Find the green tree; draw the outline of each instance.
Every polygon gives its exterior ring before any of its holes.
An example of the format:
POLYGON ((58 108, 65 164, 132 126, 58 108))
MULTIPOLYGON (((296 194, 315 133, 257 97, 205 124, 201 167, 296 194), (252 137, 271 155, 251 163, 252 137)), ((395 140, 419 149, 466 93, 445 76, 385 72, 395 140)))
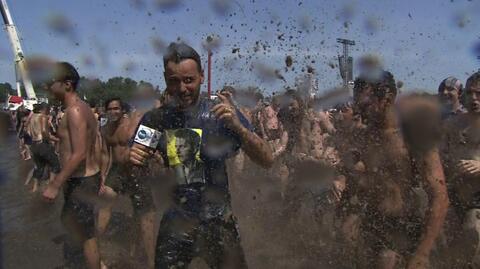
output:
POLYGON ((3 83, 0 83, 0 102, 6 102, 8 97, 8 95, 16 95, 16 90, 12 88, 11 84, 10 84, 7 82, 3 83))

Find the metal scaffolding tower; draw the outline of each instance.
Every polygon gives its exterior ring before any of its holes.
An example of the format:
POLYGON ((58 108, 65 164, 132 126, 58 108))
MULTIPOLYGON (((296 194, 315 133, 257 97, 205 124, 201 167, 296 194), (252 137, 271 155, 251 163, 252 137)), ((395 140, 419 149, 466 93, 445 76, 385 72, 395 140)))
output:
POLYGON ((349 46, 351 46, 355 45, 355 41, 346 39, 337 38, 337 42, 343 44, 343 55, 338 56, 339 60, 340 74, 343 80, 343 86, 347 87, 350 81, 353 81, 353 58, 349 56, 349 46))

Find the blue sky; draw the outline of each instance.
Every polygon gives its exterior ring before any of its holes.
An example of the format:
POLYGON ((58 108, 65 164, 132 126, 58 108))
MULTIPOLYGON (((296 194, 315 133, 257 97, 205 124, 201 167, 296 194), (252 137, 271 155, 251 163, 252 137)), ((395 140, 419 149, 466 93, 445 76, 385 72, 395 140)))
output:
MULTIPOLYGON (((285 0, 268 1, 264 0, 80 0, 75 1, 43 0, 7 0, 13 17, 21 36, 25 55, 41 55, 73 62, 82 75, 106 79, 113 76, 128 76, 134 79, 148 81, 163 88, 163 69, 161 56, 158 51, 158 44, 166 44, 179 38, 200 51, 206 68, 206 53, 201 44, 208 34, 219 36, 220 44, 214 48, 213 88, 217 89, 226 83, 238 86, 258 86, 267 91, 275 91, 294 84, 294 78, 305 71, 307 64, 316 69, 321 90, 330 89, 342 83, 337 68, 331 68, 338 63, 336 57, 343 50, 336 42, 337 37, 354 39, 357 44, 350 53, 356 58, 369 53, 379 55, 388 70, 409 89, 417 88, 435 90, 441 80, 450 75, 455 75, 463 81, 480 66, 473 49, 480 41, 478 27, 480 20, 480 5, 478 1, 452 0, 381 0, 346 1, 312 0, 297 1, 285 0), (287 82, 259 75, 258 68, 259 64, 271 69, 279 69, 287 82), (292 56, 294 70, 285 68, 286 55, 292 56), (157 7, 159 2, 173 2, 170 6, 157 7), (224 5, 228 8, 219 10, 218 5, 224 5), (231 53, 236 47, 240 51, 231 53), (157 52, 153 44, 157 44, 157 52)), ((0 34, 0 81, 15 82, 15 76, 12 62, 13 58, 6 33, 0 34)))

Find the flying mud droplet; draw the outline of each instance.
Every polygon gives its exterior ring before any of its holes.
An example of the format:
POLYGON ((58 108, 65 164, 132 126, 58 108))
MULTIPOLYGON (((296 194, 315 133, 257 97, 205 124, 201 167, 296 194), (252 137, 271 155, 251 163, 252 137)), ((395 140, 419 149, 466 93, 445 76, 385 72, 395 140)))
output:
POLYGON ((254 70, 257 77, 263 81, 269 82, 273 82, 274 80, 279 79, 285 81, 285 78, 281 75, 280 71, 272 67, 262 63, 255 63, 253 66, 253 70, 254 70))
POLYGON ((374 34, 378 32, 380 30, 381 26, 381 22, 379 18, 375 17, 367 17, 364 24, 365 30, 368 34, 374 34))
POLYGON ((346 21, 351 22, 352 20, 355 16, 355 4, 352 2, 344 5, 338 12, 338 16, 342 21, 346 21))
POLYGON ((299 19, 298 21, 300 29, 307 31, 310 31, 312 27, 313 23, 313 22, 312 18, 308 15, 302 15, 299 19))
POLYGON ((159 38, 157 37, 153 37, 150 41, 152 47, 154 51, 154 53, 160 56, 161 56, 165 53, 167 46, 165 42, 159 38))
POLYGON ((226 16, 232 9, 232 1, 230 0, 211 0, 210 3, 212 7, 216 14, 223 16, 226 16))
POLYGON ((310 74, 315 74, 315 69, 311 66, 308 65, 307 68, 307 73, 310 74))
POLYGON ((143 9, 146 5, 144 1, 145 0, 130 0, 131 6, 137 9, 143 9))
POLYGON ((208 35, 202 43, 202 47, 207 51, 212 51, 217 49, 220 48, 221 44, 221 40, 219 36, 214 34, 210 35, 208 35))
POLYGON ((468 12, 458 12, 454 14, 453 19, 454 25, 459 28, 465 28, 471 21, 470 16, 466 13, 468 12))
POLYGON ((46 17, 46 25, 49 29, 55 33, 65 37, 74 43, 77 43, 77 36, 74 27, 74 25, 69 18, 61 14, 55 13, 53 13, 46 17))
POLYGON ((396 85, 398 89, 399 89, 403 88, 404 84, 404 82, 399 80, 400 81, 397 81, 396 85))
POLYGON ((293 64, 293 58, 289 55, 288 55, 285 60, 286 67, 288 68, 292 66, 293 64))
POLYGON ((180 7, 180 6, 182 2, 181 0, 155 0, 155 4, 157 7, 158 8, 162 10, 172 10, 177 8, 180 7))
POLYGON ((80 61, 81 65, 82 65, 87 68, 91 68, 95 66, 94 58, 89 55, 83 55, 80 57, 80 61))
POLYGON ((136 70, 137 66, 136 63, 130 60, 126 61, 123 65, 122 68, 125 72, 130 73, 136 70))

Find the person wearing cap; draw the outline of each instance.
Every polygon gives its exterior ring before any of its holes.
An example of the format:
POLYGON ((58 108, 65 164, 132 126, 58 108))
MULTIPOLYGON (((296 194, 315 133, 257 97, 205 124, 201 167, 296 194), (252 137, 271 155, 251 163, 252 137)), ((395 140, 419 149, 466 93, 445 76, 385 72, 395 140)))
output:
POLYGON ((450 76, 441 82, 438 88, 438 93, 440 102, 442 105, 442 118, 445 119, 453 115, 464 113, 468 112, 467 111, 460 101, 462 94, 463 90, 463 86, 460 80, 454 77, 450 76))
MULTIPOLYGON (((187 268, 194 257, 202 257, 211 268, 247 268, 238 233, 236 220, 232 212, 230 201, 229 183, 225 161, 234 156, 241 148, 253 162, 265 167, 270 167, 273 162, 272 153, 267 143, 254 133, 250 124, 239 110, 235 106, 230 93, 220 92, 215 100, 200 98, 200 89, 204 79, 200 56, 194 49, 184 43, 170 43, 164 58, 164 76, 167 88, 168 100, 162 107, 147 112, 141 120, 130 150, 130 162, 141 170, 138 174, 149 174, 147 163, 153 161, 155 151, 163 157, 165 165, 173 174, 171 179, 175 183, 170 193, 173 203, 164 213, 158 233, 155 260, 155 268, 187 268), (197 150, 183 151, 176 135, 187 132, 196 138, 191 140, 197 150), (176 172, 191 173, 186 160, 194 161, 196 165, 202 165, 204 169, 194 169, 202 172, 200 176, 186 177, 176 172)), ((166 182, 169 178, 159 178, 166 182)))

